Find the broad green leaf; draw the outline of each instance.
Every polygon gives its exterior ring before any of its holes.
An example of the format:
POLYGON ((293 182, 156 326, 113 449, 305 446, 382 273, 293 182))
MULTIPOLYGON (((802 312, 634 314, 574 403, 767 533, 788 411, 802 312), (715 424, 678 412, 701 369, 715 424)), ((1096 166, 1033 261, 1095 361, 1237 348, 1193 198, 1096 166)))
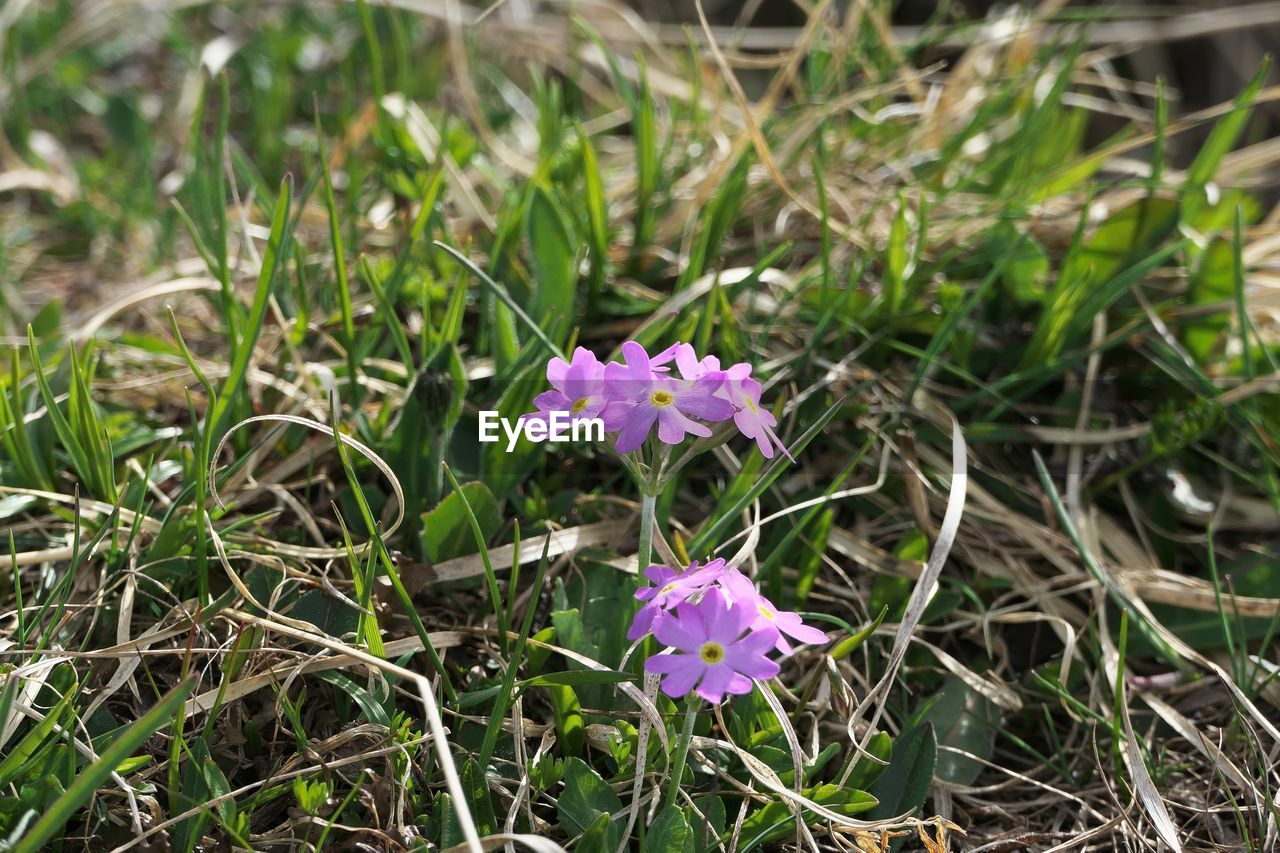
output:
POLYGON ((883 819, 914 812, 922 806, 930 790, 937 761, 937 742, 932 723, 926 722, 902 733, 894 739, 889 765, 869 791, 881 802, 869 815, 874 819, 883 819))
POLYGON ((316 673, 317 677, 341 690, 351 697, 360 708, 367 721, 391 729, 391 720, 381 702, 364 687, 337 670, 330 670, 316 673))
POLYGON ((1059 284, 1077 280, 1089 274, 1090 280, 1099 284, 1104 283, 1120 270, 1147 254, 1175 230, 1179 211, 1177 201, 1158 197, 1147 197, 1114 213, 1070 260, 1059 275, 1059 284))
POLYGON ((564 787, 557 801, 557 812, 561 823, 567 835, 574 836, 583 833, 602 815, 613 816, 622 810, 622 802, 600 775, 581 759, 574 757, 565 760, 563 783, 564 787))
MULTIPOLYGON (((924 718, 933 724, 938 744, 960 749, 982 759, 991 758, 997 730, 1001 724, 1001 715, 998 707, 957 677, 951 676, 946 681, 937 702, 930 707, 924 718)), ((939 779, 960 785, 971 785, 983 768, 978 761, 947 750, 939 750, 934 775, 939 779)))
POLYGON ((598 815, 582 835, 578 843, 574 849, 582 853, 616 853, 621 837, 621 828, 611 820, 610 815, 602 813, 598 815))
POLYGON ((1110 217, 1092 237, 1071 252, 1059 273, 1054 289, 1049 295, 1021 364, 1023 368, 1041 365, 1056 358, 1066 346, 1073 330, 1090 321, 1094 315, 1107 309, 1136 279, 1164 261, 1172 252, 1172 246, 1161 246, 1177 226, 1179 211, 1177 201, 1151 196, 1122 209, 1110 217))
MULTIPOLYGON (((476 552, 475 539, 460 492, 451 491, 436 507, 422 516, 422 537, 425 555, 430 562, 437 563, 476 552)), ((486 540, 491 539, 501 528, 503 523, 497 502, 489 488, 481 481, 462 483, 461 490, 477 519, 486 540)))
POLYGON ((879 759, 883 762, 889 762, 892 753, 893 743, 888 733, 882 731, 876 733, 868 742, 865 748, 867 754, 859 757, 848 779, 849 787, 868 791, 887 769, 887 764, 878 762, 873 759, 879 759))
POLYGON ((567 338, 574 312, 577 283, 577 253, 568 221, 548 192, 540 187, 533 187, 526 215, 525 229, 530 248, 534 275, 533 290, 528 308, 529 317, 545 330, 549 338, 563 345, 567 338))
POLYGON ((1230 309, 1224 308, 1234 297, 1234 251, 1230 240, 1219 238, 1213 240, 1201 256, 1199 266, 1189 281, 1188 298, 1195 306, 1222 305, 1220 309, 1191 319, 1181 327, 1182 338, 1189 351, 1202 364, 1208 363, 1221 346, 1232 322, 1230 309))
POLYGON ((1041 301, 1046 294, 1046 282, 1050 266, 1049 258, 1043 248, 1029 235, 1020 233, 1012 223, 1003 220, 994 230, 992 240, 994 244, 994 253, 998 256, 1008 254, 1001 273, 1001 282, 1006 291, 1022 304, 1029 304, 1041 301))
POLYGON ((672 805, 666 805, 649 828, 648 833, 645 838, 645 849, 651 853, 697 853, 693 831, 683 809, 672 805))
POLYGON ((576 755, 582 752, 585 741, 585 721, 582 713, 581 704, 574 689, 568 685, 550 684, 545 687, 551 701, 554 723, 565 752, 571 755, 576 755))
POLYGON ((475 759, 470 759, 462 766, 461 779, 473 819, 479 835, 484 837, 500 830, 500 825, 495 815, 491 796, 485 778, 485 773, 475 759))

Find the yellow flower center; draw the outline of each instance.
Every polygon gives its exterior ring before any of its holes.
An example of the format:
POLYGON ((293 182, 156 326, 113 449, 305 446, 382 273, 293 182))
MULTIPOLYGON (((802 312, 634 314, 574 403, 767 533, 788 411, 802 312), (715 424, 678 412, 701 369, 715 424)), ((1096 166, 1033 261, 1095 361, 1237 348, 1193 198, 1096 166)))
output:
POLYGON ((764 617, 770 620, 776 620, 776 614, 763 604, 758 604, 758 610, 764 617))
POLYGON ((712 642, 707 642, 701 646, 699 653, 701 660, 708 664, 714 664, 719 662, 724 659, 725 650, 720 644, 712 642))
POLYGON ((661 588, 659 591, 659 594, 665 594, 670 592, 677 588, 677 584, 673 583, 669 583, 661 588))
POLYGON ((743 401, 746 406, 750 411, 754 412, 758 411, 756 405, 748 398, 744 396, 743 401))
POLYGON ((656 391, 650 394, 650 399, 653 404, 660 407, 670 405, 673 401, 673 397, 669 392, 663 391, 656 391))
POLYGON ((589 403, 589 399, 586 397, 579 397, 573 404, 571 410, 571 414, 577 414, 584 410, 589 403))

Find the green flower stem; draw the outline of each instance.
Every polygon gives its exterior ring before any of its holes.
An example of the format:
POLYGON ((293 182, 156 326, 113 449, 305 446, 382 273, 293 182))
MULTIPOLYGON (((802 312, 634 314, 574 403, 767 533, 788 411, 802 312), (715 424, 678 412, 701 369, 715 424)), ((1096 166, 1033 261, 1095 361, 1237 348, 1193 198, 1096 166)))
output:
POLYGON ((676 749, 676 761, 669 781, 668 798, 668 804, 676 804, 691 742, 694 727, 697 717, 697 710, 700 704, 699 698, 696 693, 691 692, 687 698, 687 708, 684 723, 676 749))
POLYGON ((642 498, 640 514, 640 530, 637 557, 637 571, 642 572, 650 564, 652 552, 652 543, 656 506, 656 495, 644 494, 642 498))

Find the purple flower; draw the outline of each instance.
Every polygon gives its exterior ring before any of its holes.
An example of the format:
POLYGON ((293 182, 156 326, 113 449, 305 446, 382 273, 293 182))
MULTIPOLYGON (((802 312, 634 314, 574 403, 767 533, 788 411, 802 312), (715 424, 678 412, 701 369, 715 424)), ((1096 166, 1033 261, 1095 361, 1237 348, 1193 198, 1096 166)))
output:
POLYGON ((674 361, 684 379, 693 379, 714 374, 723 374, 724 379, 715 396, 730 402, 734 407, 733 419, 740 432, 748 438, 755 440, 765 458, 773 458, 775 444, 789 460, 794 461, 785 445, 772 429, 778 424, 773 414, 761 406, 760 399, 762 390, 759 382, 751 377, 752 366, 747 363, 737 363, 721 372, 719 360, 710 354, 699 361, 692 346, 678 342, 652 358, 650 364, 654 371, 667 371, 667 364, 674 361))
POLYGON ((639 589, 635 594, 636 599, 646 602, 637 613, 627 634, 627 639, 638 640, 650 631, 656 618, 678 604, 686 602, 689 598, 703 591, 719 578, 725 567, 724 559, 717 559, 701 567, 696 560, 685 570, 679 571, 663 566, 653 565, 645 569, 643 573, 654 585, 639 589))
POLYGON ((645 663, 645 670, 663 675, 661 688, 669 697, 678 698, 696 688, 698 695, 709 702, 720 703, 727 694, 747 694, 753 689, 753 679, 769 679, 778 673, 779 665, 765 657, 777 641, 777 629, 749 630, 756 616, 750 602, 729 603, 718 589, 709 589, 697 605, 679 604, 671 615, 657 621, 655 635, 659 641, 673 648, 674 652, 649 658, 645 663))
POLYGON ((775 648, 781 653, 787 654, 794 650, 786 638, 789 637, 800 643, 807 644, 825 643, 828 638, 821 630, 805 624, 798 613, 780 610, 772 602, 757 591, 752 581, 736 568, 730 567, 718 577, 718 584, 735 604, 748 604, 755 612, 750 628, 754 631, 772 628, 777 632, 775 648))
POLYGON ((725 379, 718 393, 735 406, 734 422, 744 436, 755 440, 764 458, 773 458, 775 442, 789 461, 795 462, 785 445, 772 429, 777 425, 776 417, 760 405, 761 385, 750 377, 752 367, 747 363, 737 363, 724 371, 725 379))
MULTIPOLYGON (((692 418, 710 421, 726 420, 734 414, 733 404, 715 395, 725 377, 718 370, 695 377, 684 376, 680 380, 654 371, 648 354, 640 344, 629 340, 621 347, 626 364, 610 363, 605 366, 605 388, 610 400, 601 413, 607 432, 620 432, 615 446, 619 453, 628 453, 638 449, 647 437, 653 425, 657 422, 659 439, 668 444, 678 444, 689 434, 705 437, 711 435, 710 428, 692 418)), ((677 346, 674 357, 680 360, 680 351, 677 346)))
POLYGON ((573 353, 571 362, 567 363, 561 358, 553 358, 547 363, 546 376, 554 388, 535 397, 534 404, 538 411, 524 417, 545 420, 551 412, 566 412, 575 420, 597 417, 608 401, 605 392, 605 367, 590 350, 578 346, 573 353))

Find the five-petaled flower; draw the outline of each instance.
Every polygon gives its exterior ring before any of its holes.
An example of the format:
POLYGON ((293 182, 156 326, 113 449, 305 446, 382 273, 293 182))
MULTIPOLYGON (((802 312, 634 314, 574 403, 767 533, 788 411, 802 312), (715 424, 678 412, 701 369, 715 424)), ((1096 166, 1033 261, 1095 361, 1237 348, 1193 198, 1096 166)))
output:
POLYGON ((776 644, 776 629, 749 630, 756 616, 749 602, 730 603, 719 590, 714 588, 707 591, 697 605, 682 603, 654 625, 655 638, 673 649, 671 653, 650 657, 645 664, 646 670, 663 675, 661 688, 669 697, 678 698, 694 690, 707 702, 720 703, 727 694, 745 694, 753 690, 753 679, 770 679, 778 673, 780 666, 765 655, 776 644))
POLYGON ((764 458, 773 458, 775 444, 789 460, 794 461, 784 444, 774 431, 777 421, 773 414, 761 406, 760 399, 762 389, 759 383, 751 377, 751 364, 738 363, 725 370, 725 379, 721 387, 721 392, 735 408, 734 421, 740 432, 745 436, 755 440, 764 458))
POLYGON ((643 574, 654 584, 636 591, 636 598, 645 603, 636 614, 627 638, 637 640, 649 633, 674 652, 647 659, 646 669, 664 675, 661 688, 671 696, 683 696, 697 684, 699 696, 718 703, 726 693, 749 692, 751 678, 771 678, 779 668, 765 656, 772 650, 788 655, 793 649, 787 638, 802 643, 821 643, 827 640, 825 633, 804 623, 798 613, 783 611, 757 592, 752 581, 721 558, 700 566, 696 561, 681 572, 665 566, 649 566, 643 574))
POLYGON ((571 361, 566 363, 562 358, 553 358, 547 363, 546 374, 553 390, 545 391, 533 399, 537 412, 524 416, 528 418, 545 420, 552 412, 567 412, 574 419, 596 418, 608 402, 605 386, 605 367, 590 350, 578 346, 574 351, 571 361))
POLYGON ((659 615, 703 591, 712 583, 718 580, 726 565, 725 560, 718 559, 701 566, 695 560, 685 571, 678 571, 665 566, 651 565, 642 572, 654 585, 645 587, 636 592, 636 599, 646 602, 637 613, 627 635, 628 639, 639 639, 651 630, 652 624, 659 615))
POLYGON ((717 578, 720 586, 734 602, 750 602, 754 607, 757 614, 752 624, 753 629, 775 628, 778 633, 775 649, 782 654, 789 654, 793 649, 786 637, 805 644, 819 644, 827 641, 827 635, 819 629, 804 624, 798 613, 780 610, 770 600, 759 593, 750 579, 737 569, 730 567, 717 578))
POLYGON ((715 394, 725 378, 719 371, 690 376, 684 374, 678 379, 653 370, 647 351, 639 344, 630 340, 621 347, 626 364, 610 363, 605 366, 605 381, 612 398, 602 412, 606 432, 619 431, 615 447, 622 454, 639 449, 656 421, 660 440, 668 444, 678 444, 689 434, 701 437, 711 436, 711 429, 694 418, 713 422, 726 420, 735 414, 732 405, 715 394))

